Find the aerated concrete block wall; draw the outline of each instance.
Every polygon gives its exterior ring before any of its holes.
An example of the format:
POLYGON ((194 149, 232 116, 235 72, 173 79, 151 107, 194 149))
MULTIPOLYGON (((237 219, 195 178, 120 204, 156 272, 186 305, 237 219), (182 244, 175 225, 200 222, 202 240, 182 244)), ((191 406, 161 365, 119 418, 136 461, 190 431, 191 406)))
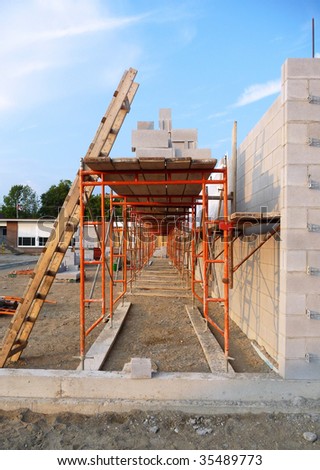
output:
MULTIPOLYGON (((288 59, 282 69, 281 94, 240 146, 238 150, 237 175, 237 211, 281 211, 281 241, 272 238, 235 272, 234 287, 231 291, 231 317, 251 339, 256 341, 277 363, 280 375, 285 378, 306 379, 320 378, 320 59, 288 59)), ((255 241, 237 240, 234 246, 234 265, 241 261, 263 238, 259 235, 255 241)))
POLYGON ((282 181, 283 193, 281 211, 282 216, 281 231, 280 298, 279 319, 279 349, 278 353, 280 374, 288 378, 320 378, 320 372, 320 59, 290 59, 284 64, 282 72, 282 102, 284 117, 283 142, 284 158, 282 181))

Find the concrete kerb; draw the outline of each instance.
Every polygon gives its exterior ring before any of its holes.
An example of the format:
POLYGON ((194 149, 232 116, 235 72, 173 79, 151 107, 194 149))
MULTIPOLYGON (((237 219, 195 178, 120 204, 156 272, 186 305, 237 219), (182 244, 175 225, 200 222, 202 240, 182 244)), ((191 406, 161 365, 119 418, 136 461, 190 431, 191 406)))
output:
POLYGON ((205 319, 202 317, 198 308, 186 305, 186 310, 192 325, 198 338, 200 344, 202 348, 211 372, 214 373, 218 372, 221 373, 225 372, 229 375, 234 375, 235 373, 232 367, 232 365, 228 364, 228 371, 226 371, 227 367, 226 359, 224 354, 220 346, 214 336, 209 330, 206 323, 205 319))
MULTIPOLYGON (((96 340, 86 354, 86 358, 84 362, 84 370, 100 370, 116 339, 116 338, 120 331, 127 314, 131 306, 131 302, 126 302, 122 305, 119 305, 116 310, 115 313, 112 326, 111 328, 108 322, 96 340)), ((81 363, 77 369, 81 371, 81 363)))
POLYGON ((205 414, 234 413, 284 412, 289 413, 305 412, 320 413, 320 381, 286 380, 267 374, 238 374, 232 377, 226 374, 182 373, 154 373, 151 379, 131 379, 129 374, 122 372, 34 370, 0 369, 0 409, 5 410, 28 408, 34 411, 46 413, 70 412, 88 414, 110 411, 121 412, 137 409, 148 411, 155 410, 175 410, 205 414))

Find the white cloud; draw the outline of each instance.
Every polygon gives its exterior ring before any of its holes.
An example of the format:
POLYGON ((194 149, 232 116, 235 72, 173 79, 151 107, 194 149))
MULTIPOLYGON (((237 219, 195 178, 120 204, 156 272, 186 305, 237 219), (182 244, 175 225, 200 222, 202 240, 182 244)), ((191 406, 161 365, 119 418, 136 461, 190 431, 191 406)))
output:
POLYGON ((218 118, 226 116, 228 113, 227 111, 223 111, 221 112, 217 112, 210 115, 208 117, 209 120, 218 118))
POLYGON ((119 32, 144 20, 149 15, 115 16, 106 8, 113 3, 96 0, 30 0, 23 2, 0 2, 0 26, 1 36, 0 59, 1 63, 0 86, 0 111, 1 115, 11 110, 23 108, 32 104, 43 103, 58 96, 64 96, 65 90, 72 91, 84 87, 92 88, 99 80, 107 62, 110 69, 112 69, 112 55, 106 52, 114 51, 115 62, 120 62, 116 57, 122 56, 121 67, 127 61, 126 50, 130 52, 132 57, 139 57, 140 50, 132 44, 125 48, 119 32))
POLYGON ((266 97, 279 93, 281 88, 281 83, 279 79, 260 84, 255 84, 250 86, 245 89, 236 102, 233 106, 236 107, 240 107, 260 100, 266 97))

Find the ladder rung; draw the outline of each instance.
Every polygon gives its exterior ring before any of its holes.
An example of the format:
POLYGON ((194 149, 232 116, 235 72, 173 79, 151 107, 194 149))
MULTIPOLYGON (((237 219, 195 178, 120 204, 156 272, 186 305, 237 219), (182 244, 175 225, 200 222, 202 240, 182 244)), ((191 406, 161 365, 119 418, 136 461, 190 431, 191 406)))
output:
POLYGON ((56 273, 55 271, 51 270, 47 270, 46 274, 44 275, 51 277, 55 277, 56 273))
POLYGON ((38 293, 35 295, 35 299, 42 300, 44 301, 46 299, 46 295, 44 294, 38 293))
POLYGON ((10 351, 7 356, 8 358, 13 356, 21 351, 27 347, 28 341, 22 341, 24 342, 19 342, 15 343, 12 349, 10 351), (14 347, 16 345, 18 346, 14 347))
POLYGON ((34 324, 36 322, 36 318, 31 318, 29 315, 25 320, 25 322, 34 324))
POLYGON ((54 250, 58 253, 66 253, 67 249, 67 247, 65 247, 57 246, 56 250, 54 250))

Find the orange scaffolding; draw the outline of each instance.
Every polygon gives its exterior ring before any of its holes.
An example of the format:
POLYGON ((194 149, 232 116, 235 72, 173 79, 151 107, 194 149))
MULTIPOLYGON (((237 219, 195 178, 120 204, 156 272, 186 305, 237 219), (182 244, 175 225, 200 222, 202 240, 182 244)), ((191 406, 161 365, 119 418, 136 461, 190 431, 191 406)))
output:
POLYGON ((85 337, 102 321, 112 321, 117 303, 126 296, 128 285, 132 286, 142 268, 147 265, 155 250, 157 236, 165 236, 167 240, 167 254, 183 278, 190 283, 193 298, 202 304, 204 320, 223 336, 225 357, 229 359, 229 248, 230 232, 234 228, 229 222, 227 183, 227 167, 215 168, 216 160, 197 160, 194 165, 190 158, 175 159, 173 169, 168 160, 162 159, 162 165, 156 160, 153 166, 149 163, 147 168, 143 159, 114 159, 99 157, 95 159, 86 159, 80 173, 80 272, 80 357, 83 365, 85 357, 85 337), (87 224, 99 226, 99 240, 101 255, 99 260, 85 260, 84 228, 87 224), (86 190, 89 186, 100 187, 101 203, 99 220, 88 221, 85 216, 86 190), (215 220, 210 219, 208 213, 208 185, 222 185, 223 216, 215 220), (89 265, 99 265, 101 272, 101 286, 99 297, 87 296, 85 268, 89 265), (223 263, 223 296, 214 298, 209 288, 209 278, 211 264, 223 263), (224 304, 224 328, 217 325, 210 316, 209 305, 214 302, 224 304), (212 258, 210 246, 212 242, 212 225, 223 243, 222 259, 212 258), (86 309, 93 303, 99 303, 101 307, 98 317, 88 328, 86 324, 86 309), (115 207, 121 207, 122 213, 119 221, 115 214, 115 207), (109 213, 106 214, 106 200, 108 196, 110 203, 109 213), (198 223, 196 216, 201 210, 201 219, 198 223), (108 296, 106 286, 108 273, 109 287, 108 296), (201 275, 196 277, 196 265, 201 275), (190 165, 186 170, 186 159, 190 165))

